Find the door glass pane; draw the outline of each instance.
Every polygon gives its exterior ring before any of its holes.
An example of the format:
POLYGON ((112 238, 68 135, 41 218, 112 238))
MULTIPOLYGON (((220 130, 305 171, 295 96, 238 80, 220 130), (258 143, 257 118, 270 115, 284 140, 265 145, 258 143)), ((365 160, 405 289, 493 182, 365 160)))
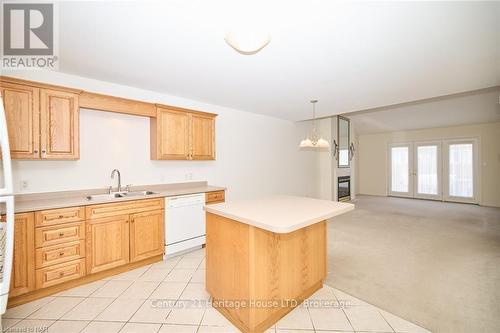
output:
POLYGON ((417 158, 418 182, 417 189, 419 194, 423 194, 436 195, 438 194, 438 165, 437 146, 433 145, 428 146, 417 146, 417 158))
POLYGON ((391 192, 409 192, 409 147, 391 147, 391 192))
POLYGON ((473 146, 470 142, 466 144, 450 144, 449 149, 449 196, 464 197, 473 198, 473 146))

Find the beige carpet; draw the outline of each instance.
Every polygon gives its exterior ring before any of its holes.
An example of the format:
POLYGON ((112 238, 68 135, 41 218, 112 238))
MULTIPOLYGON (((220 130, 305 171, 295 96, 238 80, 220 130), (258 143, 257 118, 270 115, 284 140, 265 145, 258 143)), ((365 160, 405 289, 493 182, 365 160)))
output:
POLYGON ((500 332, 500 208, 492 208, 470 205, 397 198, 361 196, 355 202, 356 210, 329 221, 328 234, 329 272, 326 283, 336 288, 404 318, 437 333, 483 332, 487 333, 500 332))

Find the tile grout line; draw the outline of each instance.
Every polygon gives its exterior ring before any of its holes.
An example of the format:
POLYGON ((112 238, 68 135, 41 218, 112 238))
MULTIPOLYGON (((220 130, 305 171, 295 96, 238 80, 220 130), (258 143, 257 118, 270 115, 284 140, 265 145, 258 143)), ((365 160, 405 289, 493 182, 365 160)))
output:
MULTIPOLYGON (((91 320, 91 322, 95 321, 102 322, 110 322, 108 321, 104 321, 94 320, 100 315, 108 308, 122 295, 130 288, 131 288, 136 281, 148 271, 152 268, 152 265, 148 265, 150 266, 142 273, 136 278, 134 279, 130 285, 117 296, 115 297, 113 301, 91 320)), ((129 319, 128 319, 120 330, 124 327, 137 312, 147 300, 147 297, 144 301, 129 319)), ((150 295, 158 288, 161 283, 161 281, 156 288, 152 291, 150 295)), ((119 280, 114 280, 117 281, 121 281, 119 280)), ((169 273, 170 275, 170 270, 169 273)))
MULTIPOLYGON (((314 332, 316 332, 316 330, 314 322, 311 315, 310 310, 308 306, 306 306, 306 309, 308 313, 310 322, 311 322, 312 327, 314 332)), ((296 309, 292 309, 290 312, 294 310, 296 309)))
POLYGON ((377 308, 377 310, 379 314, 384 320, 393 331, 392 333, 394 333, 397 331, 394 328, 385 317, 380 310, 380 309, 377 308))
MULTIPOLYGON (((37 307, 22 318, 5 318, 16 320, 16 322, 11 326, 15 326, 25 320, 42 320, 53 321, 48 327, 50 327, 59 321, 73 322, 79 322, 84 321, 88 323, 78 332, 81 332, 87 328, 92 322, 119 322, 123 324, 120 331, 130 322, 133 317, 155 291, 158 289, 162 282, 170 282, 165 280, 170 273, 177 267, 179 263, 185 256, 183 254, 179 259, 171 268, 168 268, 168 274, 160 281, 143 281, 146 282, 159 282, 155 289, 151 291, 148 298, 146 298, 127 321, 117 321, 95 320, 100 315, 107 309, 128 290, 131 288, 134 283, 139 281, 140 277, 150 270, 154 269, 152 264, 138 276, 131 280, 96 280, 99 281, 106 281, 102 285, 98 287, 88 295, 84 296, 59 295, 47 296, 53 298, 53 299, 44 304, 37 307), (63 319, 63 317, 89 298, 106 298, 113 299, 112 302, 90 320, 68 319, 63 319), (43 307, 54 302, 58 298, 71 298, 82 299, 72 307, 66 311, 57 319, 32 319, 28 318, 43 307), (97 291, 103 288, 111 282, 109 281, 124 281, 131 282, 130 285, 115 297, 92 297, 97 291)), ((174 301, 178 302, 189 284, 192 283, 193 275, 192 275, 186 284, 179 297, 174 301)), ((200 263, 194 268, 195 272, 198 271, 205 257, 204 255, 200 260, 200 263)), ((186 325, 200 327, 204 316, 206 312, 205 308, 200 322, 196 325, 186 325)), ((162 323, 156 323, 160 325, 159 331, 162 326, 169 324, 162 321, 162 323)), ((171 309, 169 313, 164 319, 168 318, 168 317, 172 311, 171 309)), ((199 258, 193 257, 194 260, 199 258)), ((184 325, 182 324, 174 324, 177 325, 184 325)))
MULTIPOLYGON (((341 309, 348 322, 351 327, 353 332, 357 332, 356 331, 350 319, 347 315, 343 307, 341 309)), ((333 289, 334 288, 327 285, 328 289, 329 287, 331 291, 337 301, 337 305, 338 303, 340 306, 340 301, 333 289)))

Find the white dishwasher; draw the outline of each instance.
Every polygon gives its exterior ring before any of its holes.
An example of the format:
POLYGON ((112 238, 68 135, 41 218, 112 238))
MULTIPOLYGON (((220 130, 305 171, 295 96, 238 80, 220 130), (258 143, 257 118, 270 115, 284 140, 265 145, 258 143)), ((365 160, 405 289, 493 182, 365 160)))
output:
POLYGON ((192 248, 199 247, 205 243, 205 213, 204 209, 205 201, 205 193, 169 197, 165 198, 165 256, 169 256, 175 253, 187 250, 192 248))

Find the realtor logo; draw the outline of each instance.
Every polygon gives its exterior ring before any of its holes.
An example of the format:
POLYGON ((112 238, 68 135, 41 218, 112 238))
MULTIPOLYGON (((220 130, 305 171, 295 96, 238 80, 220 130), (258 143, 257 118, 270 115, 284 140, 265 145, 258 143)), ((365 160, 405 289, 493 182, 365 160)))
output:
POLYGON ((3 36, 2 69, 56 69, 57 62, 57 58, 55 50, 55 27, 54 3, 18 3, 3 3, 2 7, 3 29, 3 36))

